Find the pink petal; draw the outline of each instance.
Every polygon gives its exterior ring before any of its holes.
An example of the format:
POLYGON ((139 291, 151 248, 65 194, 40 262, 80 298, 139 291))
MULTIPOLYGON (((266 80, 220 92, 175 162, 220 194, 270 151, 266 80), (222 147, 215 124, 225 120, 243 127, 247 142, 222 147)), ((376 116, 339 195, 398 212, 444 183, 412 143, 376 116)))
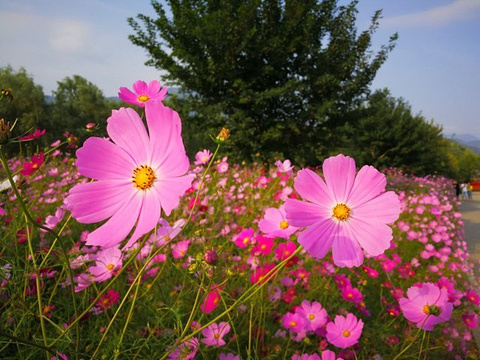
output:
POLYGON ((135 230, 128 242, 124 248, 129 248, 143 235, 154 229, 158 222, 160 218, 161 214, 161 210, 160 203, 155 191, 153 190, 141 191, 140 193, 143 197, 141 210, 135 230))
POLYGON ((112 115, 107 119, 107 131, 111 139, 131 156, 137 165, 146 164, 149 159, 149 140, 147 132, 143 123, 138 114, 132 108, 122 108, 117 111, 112 111, 112 115))
POLYGON ((123 101, 127 103, 138 103, 138 96, 125 87, 120 87, 118 94, 118 97, 123 101))
POLYGON ((137 194, 139 193, 134 193, 118 211, 105 223, 100 227, 88 235, 86 242, 87 245, 100 246, 106 248, 114 246, 118 244, 124 240, 130 232, 138 218, 142 202, 142 197, 137 194))
POLYGON ((314 172, 308 169, 299 170, 294 181, 294 187, 297 192, 301 195, 303 199, 310 201, 324 207, 332 208, 334 203, 334 199, 327 186, 320 176, 314 172))
POLYGON ((298 237, 298 241, 307 251, 310 255, 316 258, 320 259, 324 257, 329 251, 332 246, 333 238, 334 240, 333 234, 337 227, 334 221, 330 219, 323 219, 318 221, 303 231, 298 237))
POLYGON ((300 227, 309 226, 313 224, 321 219, 325 219, 331 217, 327 209, 320 206, 318 204, 301 201, 294 199, 286 199, 285 204, 286 217, 289 224, 295 227, 300 227))
POLYGON ((359 206, 366 202, 367 202, 385 191, 386 181, 386 177, 372 166, 363 166, 357 174, 348 202, 352 207, 359 206))
POLYGON ((151 80, 148 86, 148 88, 147 95, 151 97, 157 95, 157 94, 160 90, 161 86, 161 83, 160 82, 156 80, 151 80))
POLYGON ((360 247, 358 243, 352 236, 350 232, 348 227, 343 224, 339 224, 337 230, 334 234, 334 238, 332 248, 332 253, 334 262, 336 266, 343 267, 352 267, 361 265, 363 262, 363 251, 360 247))
POLYGON ((401 204, 396 194, 392 191, 383 193, 360 206, 354 208, 351 215, 358 219, 374 219, 379 222, 383 222, 388 224, 396 221, 401 211, 401 204))
POLYGON ((76 164, 81 175, 99 180, 107 180, 114 179, 123 180, 130 183, 135 168, 135 164, 131 156, 118 146, 107 140, 96 137, 91 137, 85 141, 83 145, 76 153, 77 157, 76 164))
POLYGON ((182 175, 187 171, 189 164, 185 154, 185 150, 181 136, 181 122, 177 113, 171 109, 165 106, 160 102, 156 101, 146 102, 145 110, 148 127, 151 143, 151 151, 152 157, 150 160, 153 166, 163 168, 172 176, 177 176, 182 175), (176 173, 170 173, 176 170, 176 173))
POLYGON ((390 242, 393 238, 392 233, 392 229, 387 225, 383 223, 375 221, 375 218, 373 221, 351 217, 345 225, 350 227, 351 233, 361 246, 369 255, 376 256, 385 252, 390 246, 390 242))
POLYGON ((179 204, 180 198, 191 185, 192 180, 193 182, 193 177, 189 175, 179 177, 155 181, 154 189, 159 197, 161 206, 168 217, 172 210, 176 208, 179 204))
POLYGON ((135 82, 132 87, 137 95, 143 95, 147 94, 148 88, 147 83, 144 81, 139 80, 135 82))
POLYGON ((125 185, 115 181, 97 181, 92 183, 78 184, 71 189, 68 196, 65 200, 66 208, 72 212, 72 216, 80 223, 93 223, 105 220, 113 215, 124 203, 129 193, 136 191, 130 183, 125 185))
POLYGON ((326 184, 336 203, 346 203, 352 189, 355 179, 355 174, 356 170, 355 165, 355 161, 350 157, 340 154, 335 157, 327 158, 324 162, 322 168, 326 184))

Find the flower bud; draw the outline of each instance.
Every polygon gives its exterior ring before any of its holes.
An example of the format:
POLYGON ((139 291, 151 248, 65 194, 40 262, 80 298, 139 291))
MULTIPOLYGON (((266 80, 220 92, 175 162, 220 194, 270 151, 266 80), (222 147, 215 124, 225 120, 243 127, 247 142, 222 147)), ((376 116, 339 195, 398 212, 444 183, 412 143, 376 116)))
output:
POLYGON ((5 119, 0 119, 0 145, 4 145, 4 144, 8 143, 8 142, 10 138, 10 125, 3 120, 5 119))
POLYGON ((222 143, 226 142, 230 137, 230 132, 227 128, 223 127, 220 132, 217 136, 216 138, 217 142, 222 143))
POLYGON ((210 265, 214 265, 218 260, 218 255, 216 251, 212 249, 206 251, 203 258, 206 263, 210 265))

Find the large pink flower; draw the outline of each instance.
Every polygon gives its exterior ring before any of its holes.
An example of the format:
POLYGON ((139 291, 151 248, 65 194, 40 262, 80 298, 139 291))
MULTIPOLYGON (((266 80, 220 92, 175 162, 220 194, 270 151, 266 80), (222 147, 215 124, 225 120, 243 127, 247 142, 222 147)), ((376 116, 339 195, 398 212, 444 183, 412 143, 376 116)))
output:
POLYGON ((126 246, 130 247, 138 238, 154 229, 160 218, 162 208, 167 216, 178 206, 180 198, 191 185, 192 177, 185 174, 189 166, 189 161, 186 155, 181 135, 181 122, 177 113, 158 102, 148 102, 145 108, 148 133, 140 117, 133 109, 125 108, 114 110, 108 120, 107 131, 113 143, 103 138, 93 137, 86 140, 82 148, 77 151, 77 166, 81 175, 92 178, 98 181, 79 184, 72 188, 65 202, 73 217, 82 223, 94 223, 108 219, 102 226, 89 234, 86 240, 87 245, 96 245, 104 247, 113 247, 126 238, 135 225, 135 229, 126 246))
POLYGON ((401 298, 399 301, 400 307, 405 317, 410 321, 416 323, 417 327, 425 330, 432 331, 435 324, 449 320, 451 316, 453 308, 453 304, 448 301, 448 293, 446 289, 440 289, 437 284, 429 283, 424 283, 420 286, 414 286, 410 287, 407 292, 407 298, 401 298))
POLYGON ((147 86, 146 82, 138 80, 133 84, 133 88, 134 92, 125 87, 121 87, 118 94, 119 98, 124 102, 144 107, 146 103, 156 101, 162 101, 166 96, 167 91, 167 87, 161 88, 160 82, 155 80, 150 82, 147 86))
POLYGON ((363 326, 364 325, 362 320, 358 320, 353 314, 347 313, 346 317, 339 315, 336 316, 333 322, 328 323, 326 328, 327 332, 326 336, 328 341, 335 346, 343 349, 353 345, 357 343, 359 338, 362 334, 363 326))
POLYGON ((392 237, 392 230, 387 224, 393 223, 398 217, 401 211, 398 196, 392 191, 385 192, 386 177, 371 166, 363 166, 356 175, 355 160, 342 154, 326 159, 323 164, 323 172, 325 181, 313 171, 306 169, 299 171, 295 179, 295 189, 306 201, 286 199, 285 208, 289 224, 296 227, 308 227, 299 234, 298 240, 312 256, 321 259, 332 249, 333 258, 336 265, 342 267, 350 267, 362 265, 364 256, 363 250, 373 256, 379 255, 389 248, 392 237))

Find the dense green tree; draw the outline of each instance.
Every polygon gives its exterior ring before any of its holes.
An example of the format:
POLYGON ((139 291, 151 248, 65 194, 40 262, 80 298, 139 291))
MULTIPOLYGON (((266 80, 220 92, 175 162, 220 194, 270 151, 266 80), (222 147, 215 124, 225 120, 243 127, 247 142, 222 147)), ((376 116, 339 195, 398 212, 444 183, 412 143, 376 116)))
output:
POLYGON ((78 137, 81 144, 87 136, 86 127, 87 123, 94 123, 98 125, 99 130, 104 132, 96 135, 105 135, 106 120, 110 115, 113 103, 108 102, 102 92, 97 86, 77 74, 72 77, 67 77, 63 81, 59 81, 57 89, 54 93, 54 100, 51 105, 51 114, 48 126, 48 134, 51 139, 57 139, 62 137, 64 132, 69 132, 78 137))
POLYGON ((44 126, 44 121, 46 117, 46 110, 45 97, 41 86, 35 84, 33 79, 26 71, 23 67, 16 71, 10 66, 0 68, 0 89, 10 88, 12 93, 12 101, 6 100, 0 102, 0 117, 11 123, 18 119, 13 135, 16 136, 22 135, 35 128, 44 126))
POLYGON ((257 153, 266 159, 276 156, 287 157, 299 162, 315 164, 337 143, 336 129, 350 119, 348 114, 365 99, 369 86, 394 45, 396 34, 375 55, 371 50, 371 38, 377 28, 380 11, 376 12, 368 29, 358 34, 355 24, 357 12, 355 1, 340 7, 337 0, 316 1, 278 0, 166 0, 167 6, 155 1, 151 1, 157 17, 153 18, 143 15, 128 20, 135 33, 130 38, 135 45, 145 48, 150 56, 147 64, 165 72, 167 81, 182 88, 182 96, 177 98, 177 106, 188 124, 185 128, 189 139, 197 144, 205 144, 209 135, 214 135, 224 125, 232 131, 232 151, 242 159, 254 159, 257 153))
POLYGON ((370 164, 380 168, 389 167, 396 167, 410 170, 419 175, 434 174, 438 173, 444 174, 449 172, 450 166, 447 154, 448 150, 448 141, 442 137, 442 127, 426 120, 421 114, 413 114, 410 106, 404 99, 392 97, 387 89, 374 92, 356 113, 358 121, 353 124, 346 124, 342 130, 343 138, 342 145, 343 151, 352 155, 357 159, 359 164, 370 164))

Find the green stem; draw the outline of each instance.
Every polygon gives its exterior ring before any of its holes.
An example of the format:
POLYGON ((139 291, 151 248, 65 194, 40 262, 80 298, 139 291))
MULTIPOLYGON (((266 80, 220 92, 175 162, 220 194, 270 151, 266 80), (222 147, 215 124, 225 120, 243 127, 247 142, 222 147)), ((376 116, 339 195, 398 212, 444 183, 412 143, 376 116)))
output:
POLYGON ((159 359, 161 360, 166 359, 170 353, 174 351, 180 344, 190 339, 215 322, 221 319, 235 309, 239 305, 245 301, 249 299, 264 287, 268 282, 271 279, 295 256, 303 250, 303 246, 300 246, 287 258, 278 264, 265 275, 260 284, 254 284, 243 293, 232 305, 219 315, 212 320, 207 323, 194 331, 189 335, 184 338, 179 338, 171 348, 167 350, 165 354, 159 359))
POLYGON ((14 336, 11 335, 1 330, 0 331, 0 336, 7 338, 17 343, 27 345, 38 348, 39 349, 44 350, 55 356, 56 355, 57 355, 55 351, 49 347, 47 346, 43 346, 39 344, 32 341, 14 336))

